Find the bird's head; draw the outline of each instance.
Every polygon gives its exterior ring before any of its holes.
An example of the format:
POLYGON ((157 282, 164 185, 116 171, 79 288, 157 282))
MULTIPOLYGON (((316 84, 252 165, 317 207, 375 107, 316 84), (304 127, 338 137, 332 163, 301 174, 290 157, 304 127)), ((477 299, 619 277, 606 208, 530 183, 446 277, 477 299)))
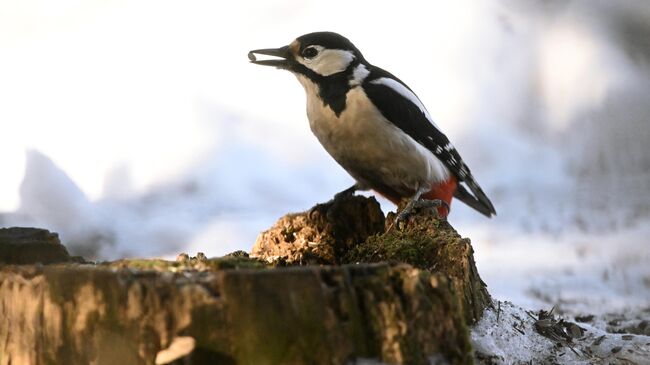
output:
POLYGON ((288 45, 279 48, 261 49, 250 51, 248 55, 250 61, 255 64, 271 66, 288 70, 296 74, 306 76, 313 79, 326 77, 338 74, 347 70, 351 70, 354 66, 365 62, 361 53, 348 39, 336 33, 330 32, 316 32, 300 36, 288 45), (258 59, 256 55, 274 56, 272 59, 258 59))

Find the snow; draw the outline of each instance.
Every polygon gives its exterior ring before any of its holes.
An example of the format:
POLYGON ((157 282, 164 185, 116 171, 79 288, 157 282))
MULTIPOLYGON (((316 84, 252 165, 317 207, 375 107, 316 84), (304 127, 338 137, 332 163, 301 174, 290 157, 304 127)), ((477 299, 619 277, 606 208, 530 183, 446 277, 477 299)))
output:
POLYGON ((622 312, 630 308, 650 308, 650 245, 648 239, 650 232, 650 224, 641 224, 633 228, 606 234, 575 233, 556 236, 545 234, 532 235, 509 231, 495 233, 484 230, 460 230, 462 234, 473 239, 477 266, 491 293, 496 299, 512 301, 529 309, 537 309, 555 306, 559 312, 575 314, 604 314, 610 311, 622 312))
POLYGON ((583 323, 577 323, 584 331, 583 336, 573 339, 571 347, 561 346, 536 332, 534 328, 535 320, 523 309, 509 302, 494 303, 496 308, 486 311, 483 317, 473 329, 471 335, 478 363, 493 364, 542 364, 554 363, 579 365, 598 364, 650 364, 650 336, 642 335, 627 335, 610 333, 601 328, 583 323))
MULTIPOLYGON (((0 215, 0 223, 5 226, 25 226, 34 225, 58 232, 72 253, 98 259, 115 259, 128 256, 150 256, 174 257, 181 251, 202 251, 212 256, 223 255, 238 249, 249 250, 258 233, 271 225, 274 219, 289 211, 304 210, 312 205, 310 198, 319 196, 322 201, 331 195, 321 190, 322 186, 351 185, 351 180, 343 173, 320 176, 319 169, 307 166, 287 185, 286 178, 301 164, 282 160, 236 137, 243 132, 230 129, 234 142, 219 143, 207 159, 190 171, 181 179, 154 186, 144 194, 130 194, 117 190, 122 185, 118 175, 112 175, 111 192, 106 198, 94 201, 90 200, 69 177, 48 158, 37 151, 28 151, 26 172, 20 190, 21 207, 13 213, 0 215)), ((325 160, 320 167, 333 163, 325 160)))
MULTIPOLYGON (((521 317, 523 310, 551 309, 564 316, 596 315, 587 326, 594 336, 613 330, 609 322, 636 323, 650 318, 650 85, 650 50, 641 40, 648 34, 648 8, 640 2, 571 2, 561 5, 496 1, 461 1, 423 5, 415 2, 396 8, 392 2, 358 3, 335 1, 321 4, 292 1, 234 4, 225 12, 220 3, 196 1, 180 9, 171 3, 142 0, 121 4, 88 2, 81 10, 70 3, 56 11, 1 11, 8 3, 0 8, 0 77, 1 122, 0 147, 0 226, 31 225, 57 231, 72 253, 103 260, 131 256, 174 258, 180 251, 218 256, 238 249, 249 250, 257 234, 287 212, 302 211, 354 183, 319 146, 305 122, 303 91, 289 74, 247 64, 245 56, 249 49, 284 45, 294 36, 318 29, 333 29, 346 35, 362 49, 366 58, 400 76, 418 95, 435 121, 449 136, 496 207, 499 216, 489 220, 459 204, 453 204, 450 220, 461 234, 472 239, 478 269, 495 299, 517 303, 504 309, 521 317), (340 6, 365 15, 364 19, 409 19, 400 27, 360 28, 338 14, 340 6), (283 15, 282 25, 272 21, 283 15)), ((543 361, 541 353, 549 351, 548 339, 511 332, 503 325, 513 317, 504 314, 496 324, 490 311, 472 334, 484 352, 504 356, 516 342, 524 348, 507 362, 543 361)), ((632 343, 608 334, 601 347, 624 346, 616 356, 627 356, 632 343)), ((586 361, 569 351, 562 357, 553 361, 566 363, 586 361)), ((384 211, 395 208, 382 199, 384 211)))

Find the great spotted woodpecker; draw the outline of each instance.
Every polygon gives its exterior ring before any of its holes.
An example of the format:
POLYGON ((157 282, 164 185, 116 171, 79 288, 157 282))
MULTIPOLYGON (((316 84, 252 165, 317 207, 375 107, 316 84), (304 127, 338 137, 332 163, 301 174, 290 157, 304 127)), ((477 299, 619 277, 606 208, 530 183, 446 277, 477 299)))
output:
POLYGON ((367 62, 361 53, 347 38, 332 32, 316 32, 301 36, 287 46, 275 49, 260 49, 249 52, 248 57, 253 64, 272 66, 293 72, 307 93, 307 113, 311 129, 326 150, 356 181, 354 185, 336 195, 350 195, 359 190, 374 190, 396 204, 407 197, 408 203, 396 219, 404 219, 417 206, 436 206, 442 216, 448 215, 452 195, 489 218, 496 213, 493 205, 476 181, 456 149, 433 121, 423 104, 408 86, 390 73, 367 62), (272 59, 257 60, 256 54, 277 57, 272 59))

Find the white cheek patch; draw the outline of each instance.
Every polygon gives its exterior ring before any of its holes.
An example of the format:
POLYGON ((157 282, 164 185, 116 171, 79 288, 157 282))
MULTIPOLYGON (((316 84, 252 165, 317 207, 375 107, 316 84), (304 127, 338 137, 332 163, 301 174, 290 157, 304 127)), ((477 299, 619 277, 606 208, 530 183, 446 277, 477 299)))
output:
POLYGON ((297 61, 318 74, 324 76, 328 76, 346 70, 347 68, 354 59, 354 54, 350 51, 331 49, 324 49, 320 46, 316 46, 319 51, 318 55, 312 59, 306 59, 299 57, 297 61))

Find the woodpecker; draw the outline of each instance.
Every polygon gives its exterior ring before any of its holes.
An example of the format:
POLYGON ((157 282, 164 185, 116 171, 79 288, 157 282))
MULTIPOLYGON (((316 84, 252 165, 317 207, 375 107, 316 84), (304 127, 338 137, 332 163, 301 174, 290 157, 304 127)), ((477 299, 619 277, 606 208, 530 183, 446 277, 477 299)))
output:
POLYGON ((421 101, 405 83, 390 73, 369 63, 358 49, 346 38, 334 32, 316 32, 300 36, 288 45, 278 48, 249 51, 248 58, 254 64, 272 66, 292 72, 303 86, 307 96, 307 114, 311 130, 326 150, 356 181, 354 185, 338 193, 335 197, 353 194, 357 191, 372 189, 397 205, 404 199, 409 200, 397 217, 398 221, 403 219, 417 207, 429 206, 437 208, 439 215, 447 217, 453 196, 489 218, 496 213, 493 204, 481 188, 456 149, 433 120, 421 101), (271 56, 275 58, 258 59, 258 55, 271 56))

